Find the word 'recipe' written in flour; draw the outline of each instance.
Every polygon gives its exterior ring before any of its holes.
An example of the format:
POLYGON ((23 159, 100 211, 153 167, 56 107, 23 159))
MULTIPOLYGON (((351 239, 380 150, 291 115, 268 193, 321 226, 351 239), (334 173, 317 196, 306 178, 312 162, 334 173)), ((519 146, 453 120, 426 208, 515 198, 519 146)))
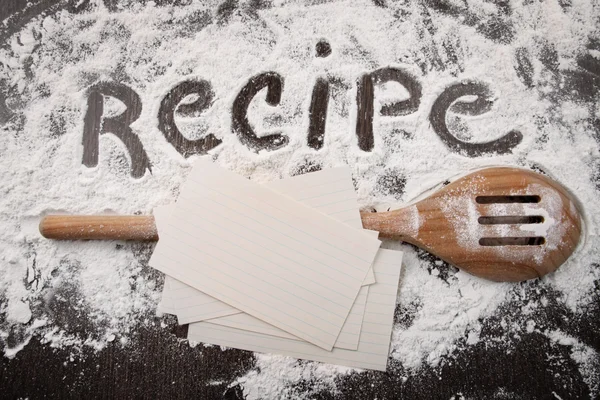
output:
MULTIPOLYGON (((438 388, 441 376, 449 386, 446 399, 459 392, 466 398, 537 398, 585 398, 577 393, 600 393, 597 335, 598 329, 600 147, 600 40, 597 29, 600 4, 593 0, 498 1, 410 0, 125 0, 33 1, 24 19, 0 27, 0 225, 0 351, 9 357, 56 348, 69 353, 101 352, 109 345, 148 348, 137 332, 148 328, 166 333, 155 314, 163 280, 146 265, 154 247, 138 243, 91 242, 59 243, 40 239, 37 227, 41 215, 57 212, 80 214, 152 214, 155 207, 174 202, 194 160, 208 153, 218 165, 258 183, 265 183, 320 169, 348 165, 361 208, 382 211, 402 205, 456 174, 491 165, 511 165, 542 171, 575 192, 586 213, 586 237, 580 249, 554 273, 539 280, 516 285, 487 282, 461 272, 426 253, 400 243, 386 242, 384 247, 404 251, 388 367, 393 373, 384 377, 409 397, 424 398, 427 388, 438 388), (522 365, 528 359, 527 370, 546 374, 542 379, 509 366, 522 365), (502 376, 490 376, 497 366, 506 366, 502 376), (51 347, 27 346, 39 340, 51 347), (39 13, 42 2, 52 7, 39 13), (499 387, 517 391, 496 393, 499 387)), ((214 377, 224 387, 239 381, 249 399, 290 397, 295 387, 313 391, 309 398, 355 398, 365 391, 387 390, 370 374, 257 353, 243 355, 253 362, 238 361, 231 375, 214 377)), ((231 350, 200 347, 209 365, 225 365, 231 350)), ((364 398, 386 398, 386 392, 369 392, 364 398)))
MULTIPOLYGON (((140 117, 143 105, 139 94, 127 85, 116 82, 100 82, 88 88, 87 111, 84 119, 83 138, 83 164, 89 167, 97 167, 99 152, 99 138, 101 134, 112 133, 124 144, 131 158, 131 176, 142 177, 147 170, 151 170, 151 163, 140 141, 131 126, 140 117), (119 115, 106 116, 104 110, 104 98, 113 98, 123 103, 126 108, 119 115)), ((489 154, 502 154, 510 152, 524 139, 520 131, 512 130, 499 138, 490 141, 474 143, 460 139, 451 132, 446 123, 446 115, 451 108, 454 113, 474 116, 489 112, 493 104, 491 90, 485 82, 463 81, 448 86, 437 98, 431 107, 429 118, 432 128, 441 140, 453 151, 470 157, 489 154), (460 102, 465 98, 476 98, 472 101, 460 102)), ((360 151, 371 152, 374 146, 375 87, 391 82, 396 84, 408 94, 408 98, 383 104, 377 112, 379 117, 400 117, 419 112, 422 96, 422 86, 418 78, 405 69, 394 67, 384 67, 363 74, 357 79, 355 133, 360 151)), ((175 86, 163 97, 158 110, 158 127, 168 142, 183 156, 202 155, 223 143, 211 133, 195 140, 187 139, 179 129, 175 120, 175 113, 198 116, 210 108, 215 96, 210 81, 199 78, 182 81, 175 86), (183 102, 192 97, 192 102, 183 102)), ((255 152, 276 150, 288 145, 288 137, 280 132, 259 136, 249 121, 248 112, 251 103, 260 91, 266 88, 265 102, 273 108, 278 105, 284 92, 285 77, 274 71, 268 71, 251 77, 235 97, 231 109, 231 130, 247 148, 255 152)), ((313 86, 308 113, 309 123, 306 142, 311 149, 319 150, 323 147, 327 121, 327 114, 330 98, 330 79, 318 77, 313 86)), ((326 57, 331 54, 331 45, 322 39, 316 46, 316 57, 326 57)))

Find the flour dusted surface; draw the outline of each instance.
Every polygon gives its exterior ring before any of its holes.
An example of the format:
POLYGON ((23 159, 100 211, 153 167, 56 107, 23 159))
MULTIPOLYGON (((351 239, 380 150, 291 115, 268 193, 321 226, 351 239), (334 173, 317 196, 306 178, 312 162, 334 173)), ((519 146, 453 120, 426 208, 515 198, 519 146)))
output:
MULTIPOLYGON (((511 350, 522 335, 540 333, 559 346, 569 346, 589 389, 598 391, 598 353, 585 341, 556 339, 573 335, 560 333, 544 317, 544 308, 560 305, 575 319, 597 299, 599 187, 598 94, 585 92, 578 80, 589 77, 588 87, 595 86, 592 66, 599 62, 595 28, 598 24, 599 7, 590 1, 578 0, 566 7, 557 2, 513 2, 504 6, 481 1, 437 7, 425 2, 386 2, 385 8, 366 1, 307 3, 290 1, 230 3, 192 1, 180 6, 162 6, 151 3, 89 1, 79 13, 66 10, 35 18, 5 40, 0 52, 0 86, 7 106, 0 107, 1 136, 0 261, 0 340, 6 356, 13 357, 34 336, 58 348, 104 348, 108 342, 134 347, 136 328, 160 323, 154 314, 163 279, 146 268, 152 245, 110 242, 57 243, 41 239, 36 231, 40 215, 51 213, 151 213, 153 207, 173 201, 193 159, 181 156, 159 129, 157 117, 161 100, 180 81, 199 79, 209 81, 214 92, 212 105, 199 115, 176 114, 175 120, 183 135, 193 140, 211 133, 223 142, 209 152, 220 165, 260 182, 326 167, 350 164, 362 207, 380 210, 397 207, 452 176, 481 166, 512 164, 543 171, 575 193, 586 214, 585 242, 574 256, 556 272, 538 282, 499 284, 472 277, 405 245, 389 242, 385 246, 406 251, 405 271, 400 282, 396 325, 392 337, 390 369, 408 376, 426 366, 442 366, 467 349, 483 345, 511 350), (137 180, 130 175, 132 159, 116 136, 100 135, 97 168, 82 166, 82 137, 89 87, 101 81, 119 82, 132 88, 142 100, 141 116, 130 126, 146 152, 152 168, 137 180), (483 82, 491 91, 489 111, 472 114, 450 107, 445 119, 448 129, 464 143, 494 141, 513 129, 520 132, 523 140, 509 152, 467 156, 442 142, 429 119, 433 105, 447 87, 464 81, 483 82), (355 132, 357 81, 362 74, 384 67, 401 68, 419 80, 422 95, 416 112, 386 118, 377 112, 383 105, 408 98, 408 92, 394 81, 375 86, 374 148, 370 151, 360 150, 355 132), (288 144, 275 151, 249 149, 232 130, 231 104, 250 77, 273 70, 285 79, 279 106, 268 106, 264 89, 249 105, 248 118, 258 136, 280 132, 288 137, 288 144), (317 150, 306 145, 312 88, 318 76, 331 81, 323 148, 317 150), (53 310, 68 306, 80 319, 78 326, 63 320, 53 310), (328 57, 315 57, 315 44, 325 39, 333 49, 328 57), (495 324, 496 335, 486 334, 487 324, 495 324)), ((330 388, 349 371, 313 363, 301 364, 280 357, 256 355, 259 368, 239 378, 251 398, 283 393, 295 380, 313 379, 330 388)), ((106 97, 104 116, 120 115, 124 104, 106 97)))

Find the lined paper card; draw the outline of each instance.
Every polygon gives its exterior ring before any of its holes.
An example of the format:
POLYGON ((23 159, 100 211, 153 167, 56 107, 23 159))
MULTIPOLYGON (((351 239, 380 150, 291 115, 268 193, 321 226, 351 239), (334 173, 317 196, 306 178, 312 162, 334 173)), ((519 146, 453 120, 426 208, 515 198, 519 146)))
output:
MULTIPOLYGON (((316 209, 355 228, 363 228, 358 209, 357 197, 353 187, 350 168, 346 167, 338 167, 275 181, 266 184, 266 186, 316 209)), ((232 315, 241 311, 166 275, 163 293, 163 299, 159 306, 158 311, 177 315, 179 324, 183 324, 232 315), (166 304, 171 304, 167 309, 166 304)), ((347 333, 351 326, 356 326, 356 313, 365 306, 360 304, 362 297, 358 296, 359 304, 355 305, 351 313, 352 321, 346 322, 342 330, 342 343, 349 343, 349 338, 347 333)), ((174 205, 156 207, 154 214, 159 233, 160 227, 169 216, 174 205)), ((376 281, 371 267, 362 285, 370 285, 376 281)), ((373 236, 377 239, 378 232, 370 231, 373 236)), ((352 341, 354 348, 358 343, 358 338, 352 341)), ((351 331, 357 335, 356 328, 351 331)))
MULTIPOLYGON (((180 324, 182 324, 235 314, 242 312, 231 306, 201 292, 167 275, 166 274, 163 288, 161 300, 157 307, 157 312, 176 315, 180 324)), ((172 211, 173 205, 155 207, 153 211, 158 233, 162 229, 166 229, 165 222, 170 216, 172 211)))
MULTIPOLYGON (((357 198, 352 184, 350 168, 342 167, 319 171, 300 176, 275 181, 266 185, 281 193, 298 200, 340 220, 353 227, 361 228, 362 224, 358 210, 357 198)), ((209 320, 214 324, 234 327, 260 333, 264 333, 296 340, 302 340, 286 332, 238 310, 174 279, 167 276, 164 283, 163 298, 159 306, 159 311, 177 315, 180 324, 209 320)), ((362 322, 368 291, 367 287, 363 285, 333 347, 357 350, 362 322)), ((163 219, 174 205, 159 207, 155 215, 156 223, 159 228, 164 223, 163 219)), ((362 284, 375 282, 372 267, 370 273, 362 284)), ((366 231, 374 237, 378 238, 378 231, 366 231)))
MULTIPOLYGON (((369 286, 363 286, 360 291, 333 347, 352 350, 357 350, 359 342, 361 329, 369 290, 369 286)), ((206 320, 213 324, 231 327, 252 332, 261 333, 293 340, 302 340, 257 318, 244 313, 241 313, 232 315, 216 318, 206 320)))
POLYGON ((208 160, 202 159, 195 164, 181 192, 176 209, 161 233, 159 242, 149 263, 155 268, 209 295, 291 334, 328 350, 332 349, 381 243, 360 230, 350 229, 344 224, 294 200, 218 167, 208 160))
MULTIPOLYGON (((358 347, 361 329, 369 287, 363 285, 358 295, 335 343, 333 348, 339 348, 352 350, 356 350, 358 347)), ((282 337, 294 340, 302 340, 294 336, 267 323, 249 315, 243 313, 216 318, 207 320, 211 323, 259 333, 263 333, 275 336, 282 337)), ((377 239, 378 232, 371 231, 366 231, 377 239)))
MULTIPOLYGON (((358 208, 358 201, 352 180, 350 168, 346 166, 328 169, 284 179, 268 182, 265 186, 280 193, 284 194, 338 220, 358 229, 362 229, 362 222, 358 208)), ((363 283, 366 286, 375 283, 375 278, 371 267, 363 283)), ((377 232, 375 238, 379 237, 377 232)))
POLYGON ((374 270, 377 282, 369 287, 369 291, 360 339, 357 351, 335 348, 330 352, 309 343, 263 334, 255 333, 224 326, 215 325, 208 322, 201 322, 189 324, 188 339, 201 342, 259 352, 275 353, 310 360, 319 361, 354 367, 385 371, 386 367, 394 315, 395 304, 401 267, 402 253, 398 251, 380 249, 374 264, 374 270))
POLYGON ((179 324, 184 324, 241 313, 241 311, 215 298, 205 294, 171 277, 166 276, 162 294, 162 298, 158 308, 159 312, 172 314, 177 316, 179 324))

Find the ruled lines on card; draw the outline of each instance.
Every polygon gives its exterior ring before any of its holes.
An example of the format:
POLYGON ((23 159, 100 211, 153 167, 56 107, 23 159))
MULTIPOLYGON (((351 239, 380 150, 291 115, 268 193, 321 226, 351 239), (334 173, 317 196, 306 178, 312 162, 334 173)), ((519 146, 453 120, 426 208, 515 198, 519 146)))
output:
MULTIPOLYGON (((179 324, 184 324, 224 316, 240 313, 241 311, 173 278, 166 274, 164 283, 161 301, 157 309, 158 312, 167 313, 176 315, 179 324)), ((154 208, 153 212, 156 226, 159 233, 163 230, 167 229, 166 224, 175 205, 168 205, 154 208)))
POLYGON ((176 316, 180 325, 189 323, 241 313, 241 311, 188 285, 169 276, 165 276, 165 287, 168 293, 171 297, 171 309, 176 316))
MULTIPOLYGON (((352 350, 356 350, 358 346, 367 297, 369 290, 369 286, 363 286, 360 291, 333 347, 352 350)), ((207 320, 212 324, 226 326, 243 330, 296 340, 302 340, 261 320, 244 313, 239 313, 231 315, 207 320)))
POLYGON ((374 264, 374 270, 377 282, 369 288, 359 344, 357 351, 335 348, 331 351, 327 351, 310 343, 264 334, 247 331, 225 326, 214 325, 209 322, 201 322, 190 324, 187 337, 191 340, 259 352, 274 353, 305 359, 361 368, 365 368, 385 371, 387 363, 390 340, 393 324, 394 312, 403 252, 380 249, 374 264))
POLYGON ((348 315, 379 246, 380 242, 359 230, 350 229, 345 225, 288 197, 224 170, 207 160, 200 160, 194 166, 182 191, 176 207, 166 225, 161 227, 160 240, 150 261, 153 267, 209 295, 291 334, 328 350, 332 348, 348 315))
POLYGON ((351 172, 348 167, 338 167, 269 182, 264 185, 272 190, 276 191, 317 210, 356 229, 362 229, 362 223, 358 207, 357 196, 353 186, 351 172))
MULTIPOLYGON (((269 182, 266 186, 280 193, 302 202, 355 228, 363 228, 358 209, 357 197, 353 189, 351 174, 349 167, 339 167, 269 182), (321 208, 324 203, 326 208, 321 208)), ((242 312, 235 308, 166 275, 163 294, 175 299, 171 312, 177 316, 179 324, 184 324, 238 314, 242 312)), ((154 214, 160 233, 160 226, 172 210, 173 205, 158 207, 154 214)), ((356 336, 354 346, 357 345, 359 332, 351 325, 345 324, 340 334, 345 339, 350 331, 356 336)), ((372 267, 363 281, 363 285, 369 285, 375 282, 372 267)), ((352 307, 363 307, 361 298, 357 297, 358 304, 352 307)), ((377 238, 378 232, 365 231, 377 238)), ((349 340, 345 340, 344 343, 348 346, 349 340)))

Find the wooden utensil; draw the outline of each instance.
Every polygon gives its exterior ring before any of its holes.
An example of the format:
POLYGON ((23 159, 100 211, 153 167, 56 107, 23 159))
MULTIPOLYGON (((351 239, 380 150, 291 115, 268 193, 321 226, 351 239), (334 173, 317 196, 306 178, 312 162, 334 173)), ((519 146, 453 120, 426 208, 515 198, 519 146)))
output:
MULTIPOLYGON (((396 239, 413 244, 474 275, 497 281, 518 281, 540 277, 555 270, 574 252, 581 234, 581 215, 574 200, 566 190, 546 176, 527 170, 505 167, 496 167, 479 170, 454 181, 426 198, 397 210, 379 213, 361 212, 364 228, 379 231, 382 237, 396 239)), ((159 240, 153 216, 92 216, 50 215, 44 217, 40 223, 40 232, 44 237, 54 239, 92 239, 159 240)))

